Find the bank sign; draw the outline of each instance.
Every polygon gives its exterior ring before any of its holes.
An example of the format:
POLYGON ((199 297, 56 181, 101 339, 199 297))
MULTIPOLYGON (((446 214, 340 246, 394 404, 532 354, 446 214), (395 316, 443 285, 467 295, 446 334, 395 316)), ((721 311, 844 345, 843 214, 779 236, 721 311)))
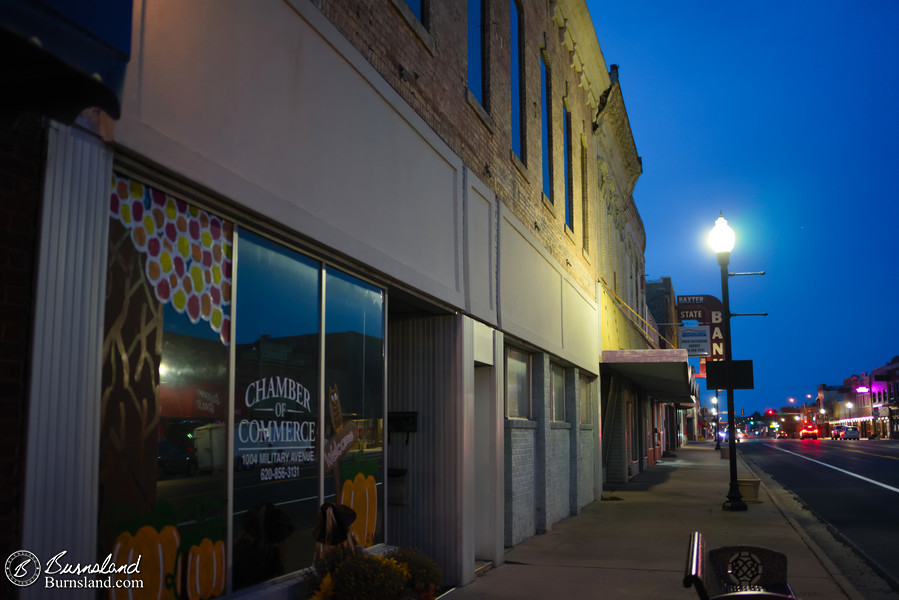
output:
POLYGON ((710 355, 710 327, 706 326, 681 326, 678 330, 678 348, 687 350, 688 356, 695 356, 706 357, 710 355))
POLYGON ((724 346, 726 328, 728 324, 724 318, 724 309, 720 299, 710 295, 696 295, 692 296, 677 296, 677 318, 679 322, 690 321, 697 321, 699 326, 707 326, 709 330, 709 340, 710 348, 707 355, 709 361, 724 360, 725 356, 724 346))

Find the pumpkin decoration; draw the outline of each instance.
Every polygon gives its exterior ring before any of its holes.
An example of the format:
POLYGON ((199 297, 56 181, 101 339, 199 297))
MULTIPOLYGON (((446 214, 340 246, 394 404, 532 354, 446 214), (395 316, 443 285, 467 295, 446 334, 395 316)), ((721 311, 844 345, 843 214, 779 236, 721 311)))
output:
POLYGON ((215 542, 208 538, 204 538, 199 545, 191 545, 187 556, 186 591, 188 600, 205 600, 211 597, 221 595, 225 587, 226 574, 224 541, 220 540, 215 542))
MULTIPOLYGON (((111 554, 113 563, 119 566, 133 564, 140 559, 140 578, 143 582, 143 588, 114 588, 110 590, 110 597, 114 600, 124 599, 135 600, 159 600, 164 599, 175 600, 176 594, 180 597, 180 566, 177 561, 180 538, 178 531, 173 525, 168 525, 157 531, 152 525, 144 525, 133 536, 127 531, 123 531, 117 538, 111 554)), ((123 580, 133 576, 121 573, 114 576, 118 579, 123 580)))
POLYGON ((341 504, 351 507, 356 513, 357 517, 351 527, 361 544, 366 547, 372 546, 374 542, 374 535, 377 522, 377 488, 376 481, 372 475, 366 476, 361 473, 357 473, 352 481, 346 480, 343 484, 340 499, 341 504))

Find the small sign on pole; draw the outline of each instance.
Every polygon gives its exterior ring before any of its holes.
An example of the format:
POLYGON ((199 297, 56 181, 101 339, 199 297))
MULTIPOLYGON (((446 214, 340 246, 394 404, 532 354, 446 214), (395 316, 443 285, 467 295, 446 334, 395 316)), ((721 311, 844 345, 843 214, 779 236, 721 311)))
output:
POLYGON ((678 330, 678 345, 680 349, 686 349, 689 356, 710 356, 710 326, 681 326, 678 330))
POLYGON ((730 389, 754 389, 753 372, 752 360, 732 360, 729 372, 727 368, 727 361, 716 361, 707 363, 707 390, 730 389))

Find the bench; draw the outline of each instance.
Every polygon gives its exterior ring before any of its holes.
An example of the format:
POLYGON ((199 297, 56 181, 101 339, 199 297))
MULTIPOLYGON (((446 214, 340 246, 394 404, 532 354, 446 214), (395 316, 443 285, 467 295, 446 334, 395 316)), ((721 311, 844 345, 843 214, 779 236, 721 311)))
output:
POLYGON ((725 600, 729 599, 764 600, 797 600, 787 581, 787 557, 783 554, 767 548, 752 546, 726 546, 706 551, 701 532, 693 532, 690 537, 683 583, 685 588, 694 587, 701 600, 725 600))

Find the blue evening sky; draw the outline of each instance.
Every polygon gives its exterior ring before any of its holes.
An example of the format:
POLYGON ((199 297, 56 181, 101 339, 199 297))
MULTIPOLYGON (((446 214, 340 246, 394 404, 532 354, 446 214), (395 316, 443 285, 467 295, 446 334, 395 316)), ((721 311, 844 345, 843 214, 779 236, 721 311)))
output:
MULTIPOLYGON (((899 1, 885 0, 720 2, 702 0, 632 2, 587 0, 606 64, 619 64, 621 89, 644 172, 633 194, 647 233, 646 270, 648 279, 670 276, 676 293, 721 295, 720 270, 705 240, 721 210, 737 234, 729 271, 767 271, 766 276, 729 278, 731 312, 768 312, 770 316, 733 318, 733 358, 754 360, 755 390, 736 390, 736 406, 749 412, 788 405, 788 396, 803 402, 822 383, 836 385, 852 375, 873 370, 899 354, 899 289, 897 181, 899 150, 899 1)), ((704 405, 711 395, 699 380, 704 405)))

